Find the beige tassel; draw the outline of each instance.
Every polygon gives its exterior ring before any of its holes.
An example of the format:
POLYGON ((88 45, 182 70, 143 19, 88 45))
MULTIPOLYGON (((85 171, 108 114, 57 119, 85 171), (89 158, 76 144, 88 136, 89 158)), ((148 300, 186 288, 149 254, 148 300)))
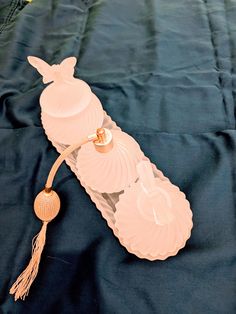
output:
POLYGON ((28 265, 25 269, 19 276, 15 282, 12 286, 10 290, 10 294, 15 294, 14 298, 16 302, 16 300, 20 299, 24 300, 27 295, 29 294, 29 290, 33 282, 37 275, 39 267, 42 252, 45 244, 46 238, 46 234, 47 226, 48 222, 55 218, 59 211, 60 207, 60 200, 56 192, 52 190, 48 191, 43 189, 37 196, 34 203, 34 210, 37 217, 41 219, 43 223, 42 227, 39 233, 33 238, 32 243, 32 254, 31 259, 28 265))
POLYGON ((56 192, 52 190, 52 183, 55 175, 59 167, 65 158, 76 149, 82 145, 90 141, 94 141, 98 139, 98 134, 92 134, 79 143, 70 146, 65 149, 61 155, 57 158, 52 167, 49 173, 45 188, 45 189, 38 194, 35 199, 34 204, 34 209, 36 216, 44 223, 39 233, 33 238, 32 245, 32 256, 30 261, 28 265, 24 271, 20 275, 12 286, 10 290, 10 294, 15 294, 15 301, 19 299, 24 300, 27 295, 29 294, 29 290, 33 282, 37 275, 42 252, 45 244, 46 236, 46 231, 48 222, 55 218, 59 212, 60 208, 60 201, 59 197, 56 192))
POLYGON ((30 261, 28 265, 24 271, 20 274, 16 281, 12 286, 10 290, 10 294, 15 294, 14 298, 16 302, 16 300, 20 298, 20 299, 24 300, 28 294, 30 288, 34 280, 37 275, 42 252, 45 244, 46 236, 46 231, 48 222, 43 222, 42 228, 41 229, 39 233, 33 238, 32 243, 32 256, 30 261))

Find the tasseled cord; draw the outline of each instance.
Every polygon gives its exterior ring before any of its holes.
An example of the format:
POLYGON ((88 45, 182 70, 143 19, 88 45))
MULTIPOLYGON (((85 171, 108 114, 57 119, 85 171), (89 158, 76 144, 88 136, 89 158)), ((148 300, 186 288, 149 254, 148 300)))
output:
POLYGON ((37 275, 39 267, 42 252, 45 244, 46 238, 46 234, 47 226, 50 221, 56 217, 60 209, 60 201, 59 197, 56 192, 52 190, 47 190, 46 188, 38 194, 35 199, 34 204, 34 211, 37 217, 41 220, 43 224, 41 229, 39 233, 33 238, 32 243, 32 254, 31 259, 28 265, 25 269, 19 276, 16 281, 12 286, 10 290, 10 294, 15 294, 14 298, 16 302, 16 300, 20 299, 24 300, 27 295, 29 294, 29 290, 33 282, 37 275))
POLYGON ((98 140, 96 139, 98 138, 97 134, 92 134, 85 138, 79 143, 70 146, 66 148, 56 160, 53 165, 49 173, 45 188, 36 197, 34 203, 34 211, 36 215, 43 223, 42 227, 39 233, 33 238, 32 243, 32 254, 31 259, 28 265, 24 271, 20 274, 16 281, 12 286, 10 290, 10 294, 15 294, 14 298, 16 302, 16 300, 20 299, 24 300, 27 295, 29 294, 29 290, 34 280, 37 275, 42 252, 46 241, 46 236, 47 224, 55 218, 59 212, 60 208, 60 199, 56 192, 51 188, 53 181, 55 175, 59 167, 64 160, 69 154, 82 145, 90 141, 98 140))
POLYGON ((28 265, 25 269, 19 276, 16 281, 12 286, 10 290, 10 294, 15 294, 14 298, 15 300, 20 299, 24 300, 27 295, 32 284, 37 275, 42 252, 45 244, 46 238, 46 234, 47 226, 48 222, 44 221, 41 229, 39 233, 33 238, 32 243, 32 254, 31 259, 28 265))

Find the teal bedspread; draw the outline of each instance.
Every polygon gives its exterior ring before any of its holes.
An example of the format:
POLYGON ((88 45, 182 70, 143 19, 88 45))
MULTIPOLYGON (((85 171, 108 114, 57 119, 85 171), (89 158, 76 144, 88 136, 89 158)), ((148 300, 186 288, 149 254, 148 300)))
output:
POLYGON ((70 314, 74 313, 89 314, 232 314, 236 313, 236 155, 235 106, 236 95, 236 0, 148 0, 105 0, 34 0, 30 3, 20 0, 0 0, 0 313, 35 314, 70 314), (31 252, 31 241, 42 225, 33 214, 33 199, 42 188, 51 165, 58 155, 45 136, 40 119, 39 96, 44 87, 40 75, 26 61, 28 55, 38 56, 51 64, 61 62, 65 57, 74 56, 78 58, 75 75, 89 83, 93 91, 100 99, 104 108, 123 130, 132 135, 139 143, 144 152, 170 180, 186 193, 192 207, 194 227, 191 238, 177 256, 161 261, 142 260, 127 252, 119 243, 75 176, 64 163, 55 180, 55 188, 60 195, 63 206, 59 216, 48 226, 47 241, 40 265, 40 271, 26 300, 15 302, 8 292, 13 282, 28 262, 31 252))

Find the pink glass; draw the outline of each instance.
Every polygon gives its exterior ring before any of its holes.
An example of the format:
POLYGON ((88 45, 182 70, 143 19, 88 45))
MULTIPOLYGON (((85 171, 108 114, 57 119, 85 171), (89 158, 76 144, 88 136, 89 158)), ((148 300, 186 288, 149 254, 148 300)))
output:
POLYGON ((169 181, 143 153, 138 144, 133 138, 119 128, 103 110, 100 102, 86 83, 73 77, 76 59, 72 57, 63 60, 61 64, 50 66, 39 58, 29 57, 30 62, 43 76, 44 83, 54 81, 43 92, 40 98, 42 123, 47 136, 60 154, 71 144, 78 142, 82 138, 95 132, 97 128, 102 127, 109 129, 113 136, 114 146, 109 152, 103 153, 96 151, 92 142, 88 143, 77 149, 70 155, 65 160, 80 181, 113 232, 123 246, 130 252, 141 258, 152 260, 162 260, 174 255, 184 246, 191 233, 192 225, 192 214, 189 203, 183 192, 169 181), (74 95, 69 95, 67 91, 71 91, 74 95))
POLYGON ((63 60, 61 64, 51 66, 39 58, 30 56, 28 59, 31 64, 42 74, 44 83, 52 82, 45 88, 40 97, 40 103, 42 111, 41 117, 43 126, 54 140, 66 144, 72 144, 79 141, 87 135, 95 132, 97 128, 101 127, 104 116, 102 106, 98 98, 92 92, 88 84, 81 80, 73 77, 74 71, 74 67, 76 63, 76 58, 73 57, 63 60))
POLYGON ((130 136, 126 133, 118 130, 113 130, 112 132, 114 145, 112 149, 106 153, 99 153, 91 142, 82 146, 78 153, 76 167, 81 179, 91 188, 101 193, 110 193, 119 192, 137 179, 138 175, 136 167, 137 163, 142 160, 143 154, 137 142, 130 136))
POLYGON ((115 225, 118 231, 118 236, 122 241, 124 245, 129 247, 131 252, 139 252, 144 256, 148 255, 156 259, 165 259, 170 255, 176 252, 185 245, 185 243, 190 236, 192 225, 192 214, 189 203, 186 199, 184 193, 180 192, 178 187, 175 186, 168 181, 164 181, 154 177, 152 167, 150 161, 142 161, 137 165, 139 176, 139 180, 126 189, 120 196, 119 200, 116 204, 115 221, 115 225))

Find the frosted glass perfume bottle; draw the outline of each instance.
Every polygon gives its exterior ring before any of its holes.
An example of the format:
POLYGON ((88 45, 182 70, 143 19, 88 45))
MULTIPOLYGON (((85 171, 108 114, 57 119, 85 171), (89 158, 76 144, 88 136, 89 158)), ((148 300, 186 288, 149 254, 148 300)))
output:
POLYGON ((78 151, 76 167, 79 175, 84 182, 92 189, 101 193, 110 193, 119 192, 137 179, 138 175, 136 165, 143 159, 144 155, 136 141, 128 134, 119 130, 112 130, 104 129, 104 139, 109 145, 109 140, 112 144, 109 148, 103 151, 102 147, 108 147, 104 141, 105 146, 102 146, 102 141, 99 146, 90 142, 82 146, 80 150, 78 151))
POLYGON ((124 193, 120 195, 119 200, 116 204, 115 221, 115 225, 118 231, 118 237, 123 245, 131 252, 145 258, 163 260, 170 256, 176 255, 179 250, 183 247, 190 236, 193 225, 192 220, 192 212, 189 204, 183 192, 181 192, 177 186, 171 184, 169 180, 163 180, 154 177, 152 167, 150 161, 141 161, 137 166, 137 171, 139 175, 138 181, 134 183, 124 190, 124 193))
POLYGON ((104 119, 104 114, 102 106, 99 100, 91 90, 88 84, 81 80, 73 77, 74 71, 74 67, 76 63, 76 58, 72 57, 63 60, 61 64, 53 65, 51 66, 44 61, 37 57, 29 56, 28 59, 29 63, 34 66, 43 77, 43 83, 51 83, 42 92, 39 100, 41 107, 41 113, 42 123, 49 136, 56 141, 68 145, 78 142, 87 135, 95 132, 97 128, 101 127, 104 119))

